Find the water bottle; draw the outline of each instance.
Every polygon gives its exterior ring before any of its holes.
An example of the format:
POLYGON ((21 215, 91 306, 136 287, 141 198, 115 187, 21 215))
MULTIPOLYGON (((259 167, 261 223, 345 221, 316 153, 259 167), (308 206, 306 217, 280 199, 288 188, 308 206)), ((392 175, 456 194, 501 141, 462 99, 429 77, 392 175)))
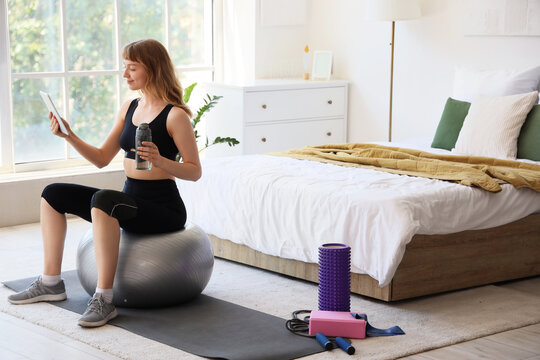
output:
MULTIPOLYGON (((141 123, 138 127, 136 131, 135 142, 137 150, 139 146, 142 146, 142 141, 147 141, 151 142, 152 140, 151 129, 147 123, 141 123)), ((140 154, 136 153, 135 162, 136 160, 136 170, 150 170, 152 166, 151 162, 147 160, 141 159, 139 155, 140 154)))

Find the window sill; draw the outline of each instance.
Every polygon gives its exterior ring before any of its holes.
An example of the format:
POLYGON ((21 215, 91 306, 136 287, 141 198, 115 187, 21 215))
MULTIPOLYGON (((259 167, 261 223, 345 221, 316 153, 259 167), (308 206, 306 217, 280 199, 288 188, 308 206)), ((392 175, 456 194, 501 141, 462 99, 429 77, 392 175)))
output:
POLYGON ((49 179, 68 176, 74 176, 90 174, 94 174, 112 172, 123 171, 123 165, 120 161, 109 165, 101 169, 99 169, 92 165, 88 165, 75 167, 66 168, 50 170, 31 171, 16 173, 0 174, 0 183, 6 183, 24 181, 43 179, 49 179))

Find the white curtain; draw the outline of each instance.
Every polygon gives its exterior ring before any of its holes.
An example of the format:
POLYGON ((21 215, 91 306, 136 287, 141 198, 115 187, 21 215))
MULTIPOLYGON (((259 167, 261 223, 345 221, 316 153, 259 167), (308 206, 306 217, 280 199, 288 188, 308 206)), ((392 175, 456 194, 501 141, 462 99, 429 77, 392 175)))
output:
POLYGON ((256 10, 257 0, 215 0, 215 23, 214 32, 215 46, 214 50, 215 57, 214 61, 215 65, 215 81, 234 83, 244 83, 252 81, 255 76, 255 56, 256 10))

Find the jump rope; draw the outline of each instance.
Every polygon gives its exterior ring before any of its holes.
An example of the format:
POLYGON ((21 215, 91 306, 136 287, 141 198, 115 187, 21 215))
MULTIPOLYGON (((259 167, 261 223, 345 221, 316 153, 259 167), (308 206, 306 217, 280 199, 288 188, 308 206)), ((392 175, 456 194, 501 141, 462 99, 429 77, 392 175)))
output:
POLYGON ((308 315, 302 318, 297 317, 300 314, 307 313, 311 313, 311 310, 297 310, 292 313, 292 319, 287 320, 285 325, 288 330, 297 335, 306 337, 315 338, 325 350, 331 350, 339 347, 348 354, 351 355, 355 353, 355 348, 351 344, 349 339, 342 337, 327 337, 321 333, 315 335, 311 335, 308 333, 309 329, 309 320, 310 316, 308 315))

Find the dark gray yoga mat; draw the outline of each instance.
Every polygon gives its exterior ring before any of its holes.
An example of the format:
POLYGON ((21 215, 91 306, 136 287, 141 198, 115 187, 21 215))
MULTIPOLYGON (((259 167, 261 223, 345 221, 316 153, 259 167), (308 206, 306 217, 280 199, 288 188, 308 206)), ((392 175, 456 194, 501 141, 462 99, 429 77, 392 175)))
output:
MULTIPOLYGON (((117 308, 119 316, 108 323, 139 335, 203 357, 236 360, 269 360, 292 359, 324 351, 314 339, 294 335, 286 329, 284 319, 201 294, 194 300, 181 306, 152 309, 139 309, 117 308)), ((50 303, 68 310, 82 314, 85 310, 90 297, 79 283, 76 270, 62 273, 68 296, 68 300, 50 303)), ((6 286, 16 291, 24 290, 36 277, 32 278, 3 282, 6 286)))

